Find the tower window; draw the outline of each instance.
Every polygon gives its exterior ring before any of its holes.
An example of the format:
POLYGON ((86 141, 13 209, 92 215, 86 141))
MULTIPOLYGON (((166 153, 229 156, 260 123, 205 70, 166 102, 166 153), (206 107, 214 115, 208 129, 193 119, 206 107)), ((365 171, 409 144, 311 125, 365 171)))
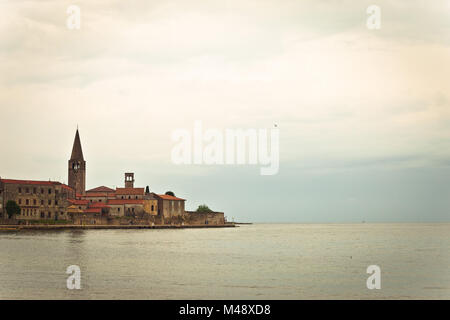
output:
POLYGON ((49 188, 48 190, 48 194, 51 194, 51 189, 49 188))

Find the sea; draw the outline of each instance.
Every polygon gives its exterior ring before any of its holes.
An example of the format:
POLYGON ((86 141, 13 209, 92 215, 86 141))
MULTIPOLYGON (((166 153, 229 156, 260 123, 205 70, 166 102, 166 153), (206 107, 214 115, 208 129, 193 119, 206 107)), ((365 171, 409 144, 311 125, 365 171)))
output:
POLYGON ((187 299, 191 300, 210 299, 374 299, 450 299, 450 223, 425 224, 421 223, 393 224, 358 223, 354 224, 263 224, 241 225, 235 228, 111 230, 0 231, 0 299, 187 299), (379 288, 368 289, 368 278, 373 276, 370 266, 378 266, 379 288), (73 288, 77 280, 81 289, 73 288))

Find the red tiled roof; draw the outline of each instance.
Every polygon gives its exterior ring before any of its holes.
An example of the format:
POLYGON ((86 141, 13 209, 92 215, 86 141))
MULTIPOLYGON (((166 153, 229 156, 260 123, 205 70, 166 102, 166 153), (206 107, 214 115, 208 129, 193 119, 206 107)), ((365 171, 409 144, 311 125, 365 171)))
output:
POLYGON ((83 211, 85 213, 101 213, 101 208, 89 208, 83 211))
POLYGON ((86 193, 99 192, 105 192, 109 193, 111 192, 115 192, 115 190, 107 187, 105 186, 99 186, 101 187, 97 187, 86 191, 86 193))
POLYGON ((116 195, 143 195, 144 193, 144 188, 116 188, 116 195))
POLYGON ((94 192, 90 193, 86 193, 83 197, 106 197, 109 195, 106 193, 99 192, 95 193, 94 192))
POLYGON ((68 199, 68 200, 71 204, 78 205, 86 205, 90 202, 87 200, 78 200, 68 199))
POLYGON ((28 180, 24 180, 6 179, 1 179, 0 178, 1 182, 8 184, 21 184, 40 185, 57 185, 61 184, 60 182, 48 181, 42 181, 28 180))
POLYGON ((71 187, 67 185, 63 184, 61 184, 62 188, 72 191, 73 191, 75 190, 71 187))
POLYGON ((109 206, 104 203, 100 202, 94 202, 96 203, 91 203, 89 206, 89 208, 109 208, 109 206))
POLYGON ((174 196, 163 194, 164 195, 160 194, 157 194, 157 196, 165 200, 172 200, 185 201, 185 199, 179 198, 174 196))
POLYGON ((114 205, 131 204, 143 204, 143 200, 129 199, 111 199, 113 200, 108 200, 108 205, 114 205))

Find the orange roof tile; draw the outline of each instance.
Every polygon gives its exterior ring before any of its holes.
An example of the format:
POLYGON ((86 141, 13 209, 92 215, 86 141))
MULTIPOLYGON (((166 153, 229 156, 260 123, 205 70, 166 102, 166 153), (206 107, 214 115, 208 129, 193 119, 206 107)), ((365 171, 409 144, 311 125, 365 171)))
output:
POLYGON ((107 197, 108 195, 107 193, 97 192, 96 193, 92 192, 93 193, 87 193, 82 197, 87 197, 85 198, 92 197, 107 197))
POLYGON ((109 193, 111 192, 115 192, 115 190, 105 186, 99 186, 101 187, 97 187, 86 191, 86 193, 97 192, 105 192, 109 193))
POLYGON ((108 200, 108 205, 114 205, 131 204, 142 204, 144 203, 143 200, 129 199, 111 199, 113 200, 108 200))
POLYGON ((67 185, 63 184, 61 184, 62 188, 72 191, 73 191, 75 190, 71 187, 67 185))
POLYGON ((143 195, 144 193, 144 188, 116 188, 116 195, 143 195))
POLYGON ((165 200, 172 200, 185 201, 185 199, 179 198, 174 196, 163 194, 155 194, 159 197, 165 200))
POLYGON ((94 202, 96 203, 91 203, 89 206, 89 208, 108 208, 110 207, 106 204, 101 202, 94 202))
POLYGON ((78 205, 86 205, 90 202, 87 200, 78 200, 68 199, 68 200, 71 204, 78 205))
POLYGON ((0 178, 1 182, 8 184, 20 184, 39 185, 57 185, 61 184, 60 182, 50 181, 44 181, 26 180, 7 179, 1 179, 0 178))
POLYGON ((89 208, 83 211, 85 213, 101 213, 101 208, 89 208))

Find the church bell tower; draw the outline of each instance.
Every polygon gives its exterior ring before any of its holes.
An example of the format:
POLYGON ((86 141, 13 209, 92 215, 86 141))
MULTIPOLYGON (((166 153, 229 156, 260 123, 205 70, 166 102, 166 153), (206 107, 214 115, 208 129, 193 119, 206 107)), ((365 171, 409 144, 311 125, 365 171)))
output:
POLYGON ((86 162, 84 159, 80 139, 78 129, 77 129, 73 146, 71 157, 68 163, 68 182, 69 186, 73 188, 78 194, 85 194, 86 167, 86 162))

